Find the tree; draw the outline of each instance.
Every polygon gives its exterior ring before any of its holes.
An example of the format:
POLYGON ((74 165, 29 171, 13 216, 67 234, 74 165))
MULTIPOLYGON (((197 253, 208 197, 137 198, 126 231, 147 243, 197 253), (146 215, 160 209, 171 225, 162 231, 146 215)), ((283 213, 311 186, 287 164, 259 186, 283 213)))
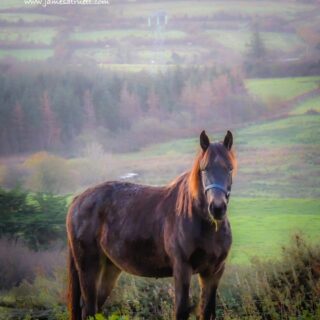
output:
POLYGON ((260 33, 259 28, 257 23, 254 23, 252 29, 251 39, 248 45, 248 49, 245 60, 245 69, 248 74, 252 75, 256 75, 265 71, 267 52, 266 47, 260 33))
POLYGON ((43 145, 44 149, 49 149, 58 145, 60 141, 60 128, 58 125, 55 115, 52 110, 52 108, 47 91, 46 90, 43 94, 41 101, 41 106, 43 126, 43 133, 42 131, 43 137, 43 145))
POLYGON ((90 90, 86 90, 84 93, 83 97, 84 119, 84 129, 87 131, 93 131, 95 130, 97 125, 96 120, 96 115, 94 105, 93 106, 92 94, 90 90))
POLYGON ((130 92, 127 86, 128 85, 124 85, 121 92, 120 101, 121 114, 123 121, 127 122, 126 124, 132 125, 131 124, 135 118, 136 119, 140 117, 142 113, 140 106, 140 103, 139 98, 134 92, 130 92))
POLYGON ((13 110, 12 119, 12 127, 13 137, 14 151, 19 153, 25 151, 25 145, 26 147, 25 138, 25 119, 21 104, 17 102, 13 110))
POLYGON ((159 118, 161 114, 160 103, 158 95, 156 94, 154 88, 150 89, 148 99, 147 101, 149 109, 148 108, 148 113, 152 116, 156 118, 159 118))

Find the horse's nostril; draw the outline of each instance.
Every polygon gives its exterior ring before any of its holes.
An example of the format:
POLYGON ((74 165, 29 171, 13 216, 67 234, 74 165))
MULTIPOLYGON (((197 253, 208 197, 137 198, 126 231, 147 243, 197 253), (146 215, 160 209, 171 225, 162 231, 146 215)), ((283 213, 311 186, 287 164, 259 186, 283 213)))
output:
POLYGON ((221 203, 223 204, 215 205, 213 203, 212 209, 210 211, 216 219, 221 219, 224 215, 226 211, 226 205, 225 203, 221 203))
POLYGON ((215 207, 213 202, 209 204, 209 210, 212 215, 214 214, 214 209, 215 207))

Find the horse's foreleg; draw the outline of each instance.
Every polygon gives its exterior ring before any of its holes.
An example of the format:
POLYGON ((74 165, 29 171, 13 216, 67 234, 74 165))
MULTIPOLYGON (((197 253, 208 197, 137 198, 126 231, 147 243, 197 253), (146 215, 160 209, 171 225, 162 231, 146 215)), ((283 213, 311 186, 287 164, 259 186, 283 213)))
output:
POLYGON ((98 282, 98 312, 101 312, 102 307, 104 303, 110 294, 121 272, 121 270, 114 265, 111 261, 107 260, 103 263, 103 265, 100 271, 98 282))
POLYGON ((219 282, 224 270, 224 265, 219 270, 215 272, 211 270, 207 270, 201 274, 200 272, 199 280, 201 288, 200 316, 200 320, 212 320, 216 319, 216 294, 219 282))
POLYGON ((192 273, 192 268, 187 264, 180 262, 175 263, 173 273, 174 273, 175 293, 175 320, 184 320, 188 319, 189 314, 190 310, 189 305, 189 293, 190 281, 192 273))

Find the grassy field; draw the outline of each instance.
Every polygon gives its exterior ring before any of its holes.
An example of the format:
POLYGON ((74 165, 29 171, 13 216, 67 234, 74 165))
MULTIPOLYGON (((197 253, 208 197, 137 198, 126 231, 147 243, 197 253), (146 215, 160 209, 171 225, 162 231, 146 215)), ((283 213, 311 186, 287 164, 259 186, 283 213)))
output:
POLYGON ((318 95, 316 96, 311 98, 299 104, 298 105, 294 110, 292 110, 290 114, 297 115, 299 115, 308 112, 309 110, 313 110, 319 112, 320 112, 320 95, 318 95))
POLYGON ((7 28, 0 30, 0 41, 13 42, 18 42, 16 41, 25 42, 31 42, 36 43, 51 44, 52 40, 56 36, 57 32, 54 28, 36 28, 32 27, 30 28, 27 27, 23 28, 7 28))
POLYGON ((320 228, 320 199, 279 199, 257 198, 235 198, 231 200, 229 214, 233 232, 233 247, 230 259, 231 263, 242 264, 248 263, 254 256, 263 259, 276 259, 280 255, 282 247, 289 244, 294 233, 298 232, 305 235, 306 239, 316 242, 320 240, 319 230, 320 228))
MULTIPOLYGON (((6 48, 8 42, 14 42, 15 48, 24 50, 23 44, 20 49, 16 44, 28 42, 41 43, 53 46, 52 40, 63 26, 69 35, 64 40, 72 47, 75 41, 88 42, 86 50, 94 51, 91 61, 100 64, 145 64, 153 60, 153 45, 146 46, 143 41, 159 42, 159 37, 154 35, 155 26, 148 27, 148 17, 158 11, 165 11, 168 16, 168 24, 162 28, 162 39, 164 43, 161 47, 163 58, 154 62, 161 64, 176 63, 171 59, 172 53, 176 53, 185 59, 179 63, 190 64, 201 64, 209 58, 219 63, 228 57, 225 53, 230 52, 232 61, 241 61, 248 48, 248 44, 252 36, 250 27, 253 21, 258 17, 270 19, 270 25, 279 23, 279 19, 286 20, 292 24, 292 31, 271 32, 268 23, 261 30, 261 36, 267 49, 271 52, 285 58, 292 56, 303 56, 306 51, 306 44, 299 33, 294 31, 299 29, 300 14, 311 14, 309 20, 312 30, 316 32, 317 25, 316 4, 306 3, 266 1, 263 6, 257 1, 242 0, 236 1, 224 1, 218 0, 213 3, 209 1, 159 1, 142 3, 134 2, 119 3, 115 2, 110 5, 76 7, 73 13, 68 15, 59 8, 54 12, 48 7, 39 12, 38 8, 24 4, 23 0, 5 0, 0 3, 0 20, 8 24, 3 27, 0 33, 0 45, 4 42, 6 48), (107 42, 111 40, 118 40, 114 48, 120 50, 126 50, 132 54, 119 60, 118 52, 110 52, 108 58, 104 58, 104 47, 97 48, 95 42, 107 42), (94 22, 92 26, 90 21, 109 21, 111 16, 115 19, 107 28, 94 22), (52 23, 57 22, 51 28, 42 26, 45 21, 52 23), (80 21, 75 27, 69 28, 75 18, 80 21), (212 15, 220 14, 219 19, 212 20, 212 15), (125 29, 121 23, 125 18, 127 23, 125 29), (82 22, 81 18, 84 13, 87 18, 82 22)), ((79 60, 86 59, 82 48, 74 47, 74 54, 79 60)), ((18 60, 29 60, 29 54, 18 54, 18 60)), ((35 59, 43 60, 44 55, 35 55, 35 59)), ((12 57, 17 59, 17 54, 13 52, 12 57)), ((5 55, 2 51, 0 58, 5 55)))
POLYGON ((0 3, 0 9, 5 9, 19 7, 27 7, 24 5, 24 1, 18 0, 2 0, 0 3))
POLYGON ((319 145, 320 141, 318 137, 320 133, 320 116, 306 115, 298 115, 275 121, 259 124, 240 130, 238 134, 239 134, 238 144, 254 147, 266 148, 283 145, 288 146, 315 144, 319 145))
POLYGON ((0 53, 0 58, 14 58, 18 60, 25 61, 42 60, 46 60, 49 58, 53 57, 53 50, 51 49, 10 49, 6 50, 1 48, 0 53))
MULTIPOLYGON (((220 43, 224 46, 233 50, 236 50, 244 53, 248 50, 248 46, 252 37, 251 31, 247 30, 208 30, 205 32, 208 37, 208 39, 216 41, 220 43)), ((294 34, 285 33, 265 32, 261 32, 261 37, 263 40, 267 49, 274 50, 287 51, 291 51, 299 47, 303 46, 303 42, 294 34)))
POLYGON ((263 7, 259 2, 241 1, 215 1, 214 4, 209 1, 198 2, 192 1, 188 1, 188 5, 184 2, 149 3, 139 4, 137 3, 131 4, 131 8, 125 7, 121 5, 115 6, 113 10, 118 10, 119 14, 120 15, 128 17, 135 17, 146 16, 152 12, 160 10, 165 10, 170 16, 179 17, 187 15, 191 17, 202 17, 223 12, 227 12, 235 14, 262 15, 264 16, 269 15, 274 15, 283 16, 289 19, 293 18, 297 13, 314 9, 313 5, 306 6, 301 4, 293 3, 286 3, 270 1, 264 2, 263 7))
MULTIPOLYGON (((70 38, 73 40, 88 41, 104 41, 112 39, 116 39, 118 40, 128 38, 153 39, 154 35, 150 30, 136 29, 131 29, 119 30, 114 29, 110 30, 106 30, 94 31, 83 32, 79 31, 72 34, 70 38)), ((186 36, 185 32, 177 30, 169 30, 163 33, 163 39, 181 39, 186 36)))
POLYGON ((305 77, 285 78, 281 78, 259 79, 255 79, 247 80, 246 84, 249 91, 252 95, 256 96, 266 102, 274 100, 279 102, 288 100, 296 97, 306 92, 310 91, 319 87, 320 77, 316 76, 317 77, 305 77))
POLYGON ((49 15, 33 13, 0 13, 0 20, 3 20, 9 22, 17 22, 21 21, 28 22, 34 22, 53 21, 62 20, 63 18, 61 17, 49 15))

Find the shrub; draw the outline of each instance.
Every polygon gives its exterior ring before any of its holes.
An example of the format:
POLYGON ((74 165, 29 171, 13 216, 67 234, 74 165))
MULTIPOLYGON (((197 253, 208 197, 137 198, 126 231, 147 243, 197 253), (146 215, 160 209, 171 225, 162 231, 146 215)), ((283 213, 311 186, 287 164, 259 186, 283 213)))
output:
POLYGON ((67 197, 61 196, 47 195, 42 193, 30 194, 19 189, 15 189, 7 191, 0 188, 0 237, 5 236, 15 241, 20 240, 32 248, 36 250, 47 247, 58 241, 65 241, 65 218, 67 210, 67 197))
POLYGON ((57 194, 64 192, 69 192, 74 186, 74 178, 72 173, 68 166, 67 161, 60 157, 43 152, 38 152, 29 157, 24 163, 25 167, 29 169, 29 175, 26 181, 26 187, 33 191, 41 191, 41 192, 57 194))
POLYGON ((35 252, 27 248, 26 246, 19 242, 15 242, 4 239, 0 239, 0 290, 8 289, 14 286, 18 286, 24 282, 32 282, 35 278, 37 272, 45 276, 52 275, 56 267, 64 265, 64 255, 59 250, 43 251, 35 252))
POLYGON ((319 245, 308 245, 300 235, 296 235, 293 240, 291 247, 283 248, 283 259, 279 261, 274 261, 262 262, 258 260, 253 261, 253 265, 248 270, 230 270, 224 279, 226 280, 221 290, 222 302, 220 307, 227 316, 227 319, 239 319, 239 316, 246 318, 259 319, 319 319, 320 309, 320 249, 319 245))

